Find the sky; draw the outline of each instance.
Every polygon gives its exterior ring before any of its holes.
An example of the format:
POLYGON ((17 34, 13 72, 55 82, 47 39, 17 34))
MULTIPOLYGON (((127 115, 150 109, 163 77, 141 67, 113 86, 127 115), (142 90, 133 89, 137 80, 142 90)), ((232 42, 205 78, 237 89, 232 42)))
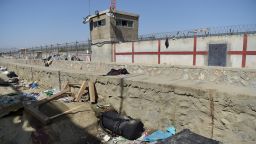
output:
MULTIPOLYGON (((82 24, 83 17, 86 17, 89 13, 93 14, 97 10, 101 11, 109 8, 111 0, 0 0, 0 49, 13 48, 27 48, 44 45, 78 41, 87 41, 89 37, 89 28, 88 24, 82 24)), ((117 9, 120 10, 135 13, 140 15, 139 22, 139 35, 159 32, 169 32, 181 30, 187 30, 197 28, 220 26, 252 24, 256 24, 256 0, 117 0, 117 9)))

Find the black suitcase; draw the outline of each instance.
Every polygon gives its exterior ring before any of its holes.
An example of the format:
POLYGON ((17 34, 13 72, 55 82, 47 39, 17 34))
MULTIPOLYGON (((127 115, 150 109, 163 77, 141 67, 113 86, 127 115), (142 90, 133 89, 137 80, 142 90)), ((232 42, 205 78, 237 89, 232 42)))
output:
POLYGON ((133 119, 131 117, 123 116, 119 115, 116 111, 106 111, 108 112, 103 112, 100 118, 100 124, 103 129, 107 132, 113 135, 118 135, 122 136, 127 139, 132 140, 134 140, 140 137, 144 131, 144 127, 143 123, 139 120, 133 119))

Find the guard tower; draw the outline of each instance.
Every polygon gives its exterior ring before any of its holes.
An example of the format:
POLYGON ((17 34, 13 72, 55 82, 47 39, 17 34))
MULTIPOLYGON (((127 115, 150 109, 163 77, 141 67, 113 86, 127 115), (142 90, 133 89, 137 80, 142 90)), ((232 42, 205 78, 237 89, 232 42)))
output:
POLYGON ((131 13, 121 11, 117 11, 111 12, 111 10, 107 9, 107 10, 100 12, 95 11, 95 15, 89 16, 85 21, 89 22, 90 28, 90 33, 92 42, 104 42, 108 41, 115 42, 120 42, 134 41, 138 40, 138 25, 139 15, 131 13))
POLYGON ((139 15, 131 13, 116 10, 114 11, 113 11, 109 9, 100 12, 96 11, 95 15, 89 16, 85 18, 83 23, 89 23, 90 31, 91 44, 92 54, 92 61, 105 62, 111 62, 112 60, 112 49, 113 51, 112 44, 115 43, 120 42, 124 42, 137 41, 138 39, 138 27, 139 15))

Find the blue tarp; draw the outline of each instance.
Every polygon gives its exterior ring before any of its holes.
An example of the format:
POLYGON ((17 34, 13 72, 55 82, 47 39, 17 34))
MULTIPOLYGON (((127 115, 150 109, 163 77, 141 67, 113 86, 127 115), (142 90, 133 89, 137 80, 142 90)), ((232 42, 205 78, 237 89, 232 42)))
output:
POLYGON ((163 140, 174 135, 176 131, 177 130, 173 127, 168 127, 166 130, 166 132, 160 130, 156 131, 149 135, 144 138, 143 141, 150 142, 158 141, 159 140, 163 140))

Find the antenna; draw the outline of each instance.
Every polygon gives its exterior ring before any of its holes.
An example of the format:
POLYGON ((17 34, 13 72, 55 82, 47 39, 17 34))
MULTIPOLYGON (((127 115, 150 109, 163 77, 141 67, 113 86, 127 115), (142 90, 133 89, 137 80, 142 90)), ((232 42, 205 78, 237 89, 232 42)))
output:
POLYGON ((117 10, 116 9, 116 0, 111 0, 111 4, 110 9, 113 11, 117 10))

